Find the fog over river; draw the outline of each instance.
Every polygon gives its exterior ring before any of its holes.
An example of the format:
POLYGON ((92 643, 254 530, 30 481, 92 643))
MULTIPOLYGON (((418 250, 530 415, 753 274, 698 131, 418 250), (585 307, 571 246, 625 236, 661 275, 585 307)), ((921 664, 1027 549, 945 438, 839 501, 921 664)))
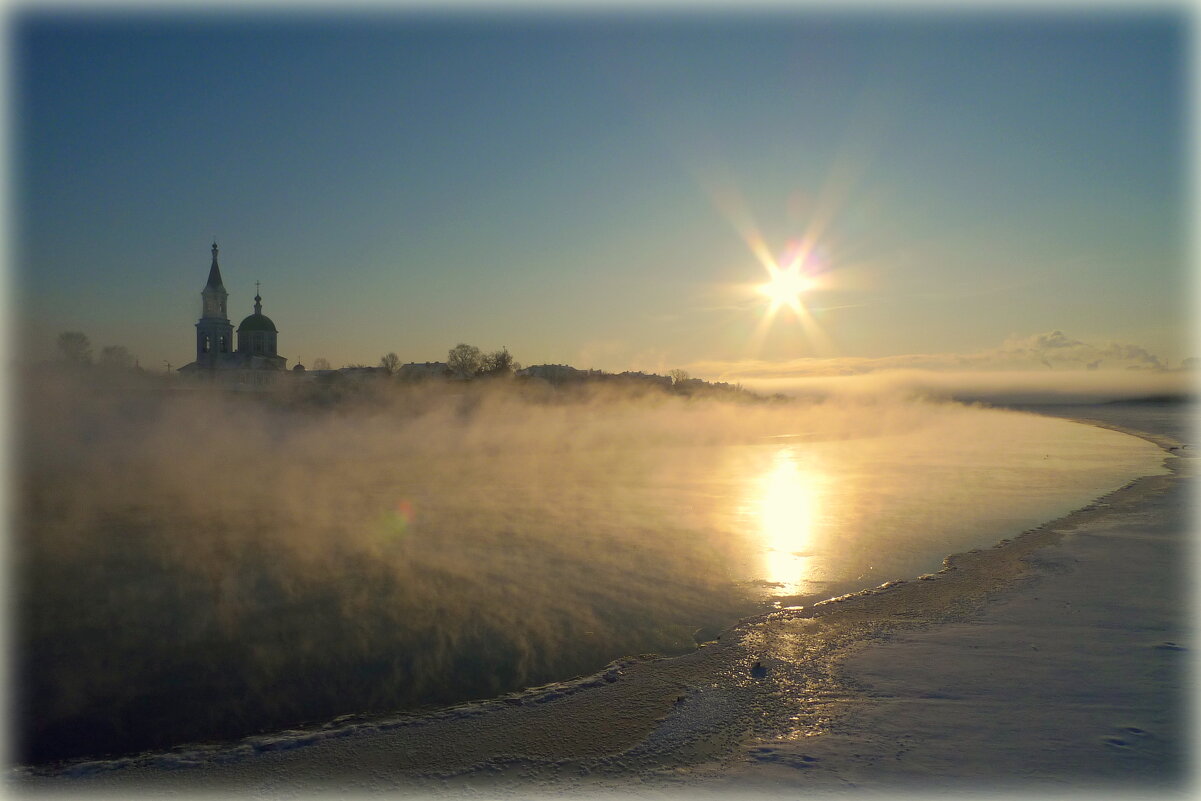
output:
POLYGON ((20 588, 14 613, 18 760, 41 761, 218 740, 350 714, 429 708, 588 673, 623 655, 688 651, 739 619, 773 605, 794 605, 936 570, 948 553, 991 544, 1087 503, 1139 475, 1161 472, 1162 452, 1148 442, 1111 431, 1014 412, 879 396, 806 403, 723 403, 659 395, 560 398, 511 386, 415 387, 325 406, 292 399, 88 388, 59 376, 23 384, 14 470, 17 513, 12 560, 20 588))

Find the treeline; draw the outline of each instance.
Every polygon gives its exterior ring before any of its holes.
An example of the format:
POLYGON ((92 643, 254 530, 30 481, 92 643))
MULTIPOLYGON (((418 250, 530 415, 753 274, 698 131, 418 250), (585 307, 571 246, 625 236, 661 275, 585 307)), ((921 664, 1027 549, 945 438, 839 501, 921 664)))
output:
POLYGON ((687 371, 679 368, 671 370, 665 375, 636 371, 612 372, 594 369, 580 369, 569 365, 545 364, 523 367, 505 347, 487 353, 476 346, 460 343, 449 350, 445 362, 402 363, 394 351, 384 355, 375 367, 359 365, 328 372, 327 378, 337 381, 336 375, 361 377, 375 375, 407 383, 439 380, 460 383, 483 379, 506 378, 529 389, 529 394, 537 394, 537 387, 550 387, 557 395, 572 394, 591 395, 600 387, 639 395, 649 392, 696 397, 714 397, 730 400, 763 400, 757 394, 748 391, 740 384, 713 382, 691 377, 687 371))
POLYGON ((105 346, 101 349, 97 360, 93 361, 93 351, 90 339, 83 333, 76 330, 59 333, 56 343, 58 359, 63 364, 79 367, 97 366, 108 369, 123 370, 141 369, 137 359, 126 347, 118 345, 105 346))
POLYGON ((377 367, 387 375, 398 377, 450 377, 469 380, 478 376, 510 376, 522 368, 506 348, 486 353, 476 346, 460 343, 449 350, 446 362, 433 362, 402 364, 396 353, 390 352, 381 357, 377 367))
MULTIPOLYGON (((555 364, 542 364, 523 367, 505 346, 491 352, 462 342, 449 349, 444 361, 404 363, 394 351, 384 354, 375 365, 353 364, 334 369, 326 358, 316 357, 308 370, 299 363, 273 383, 274 388, 288 394, 329 402, 375 394, 389 386, 444 383, 450 392, 482 380, 490 386, 511 385, 530 398, 590 398, 600 394, 646 395, 657 394, 739 401, 775 400, 744 389, 743 385, 692 378, 685 369, 672 369, 665 375, 635 371, 613 372, 555 364)), ((116 345, 104 346, 95 357, 90 339, 80 331, 65 331, 57 336, 57 358, 41 367, 59 368, 86 376, 102 375, 106 381, 153 383, 185 389, 190 382, 177 381, 171 364, 164 361, 166 372, 144 370, 129 349, 116 345)))

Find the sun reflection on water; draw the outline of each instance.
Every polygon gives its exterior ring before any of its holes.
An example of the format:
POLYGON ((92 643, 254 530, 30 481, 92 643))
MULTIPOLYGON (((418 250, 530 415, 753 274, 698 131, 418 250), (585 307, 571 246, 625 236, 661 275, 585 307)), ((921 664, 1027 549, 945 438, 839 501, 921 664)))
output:
POLYGON ((764 579, 779 586, 779 591, 786 594, 799 594, 809 583, 819 515, 820 491, 820 475, 802 461, 796 448, 783 448, 776 452, 769 468, 762 475, 752 490, 754 497, 751 507, 757 511, 764 550, 764 579))

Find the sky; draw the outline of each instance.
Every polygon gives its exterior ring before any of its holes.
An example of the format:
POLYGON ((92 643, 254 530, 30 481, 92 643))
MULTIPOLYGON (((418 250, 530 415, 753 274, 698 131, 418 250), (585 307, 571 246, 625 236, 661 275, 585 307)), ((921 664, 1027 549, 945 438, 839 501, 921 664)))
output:
POLYGON ((352 14, 304 8, 238 13, 19 10, 10 15, 14 317, 23 358, 52 358, 59 331, 82 330, 96 348, 122 344, 152 371, 190 362, 214 237, 234 324, 251 313, 256 280, 288 363, 374 364, 390 350, 404 362, 440 360, 458 342, 509 350, 520 363, 659 372, 681 367, 710 378, 826 374, 912 367, 940 370, 1172 370, 1191 356, 1189 19, 1184 11, 958 13, 899 9, 841 14, 800 6, 765 11, 465 10, 445 15, 389 6, 352 14), (772 265, 795 264, 808 284, 796 311, 757 292, 772 265))

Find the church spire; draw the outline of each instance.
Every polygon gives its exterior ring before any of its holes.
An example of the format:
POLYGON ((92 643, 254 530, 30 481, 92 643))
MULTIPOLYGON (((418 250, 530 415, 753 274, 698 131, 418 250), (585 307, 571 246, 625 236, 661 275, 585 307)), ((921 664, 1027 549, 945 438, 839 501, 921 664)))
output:
POLYGON ((201 317, 196 325, 196 366, 210 368, 217 366, 221 360, 228 359, 233 350, 233 328, 227 316, 227 302, 228 294, 222 283, 218 262, 218 247, 215 240, 212 245, 212 261, 207 283, 202 292, 202 310, 201 317))
POLYGON ((212 260, 210 270, 206 287, 211 287, 224 289, 218 264, 218 247, 215 239, 212 245, 212 260))
POLYGON ((202 292, 202 317, 227 319, 226 303, 228 294, 223 285, 218 262, 218 246, 214 240, 212 247, 212 261, 207 282, 202 292))
POLYGON ((254 299, 255 300, 254 309, 255 314, 261 314, 262 305, 261 302, 261 298, 259 292, 260 286, 260 282, 256 281, 256 295, 254 299))

